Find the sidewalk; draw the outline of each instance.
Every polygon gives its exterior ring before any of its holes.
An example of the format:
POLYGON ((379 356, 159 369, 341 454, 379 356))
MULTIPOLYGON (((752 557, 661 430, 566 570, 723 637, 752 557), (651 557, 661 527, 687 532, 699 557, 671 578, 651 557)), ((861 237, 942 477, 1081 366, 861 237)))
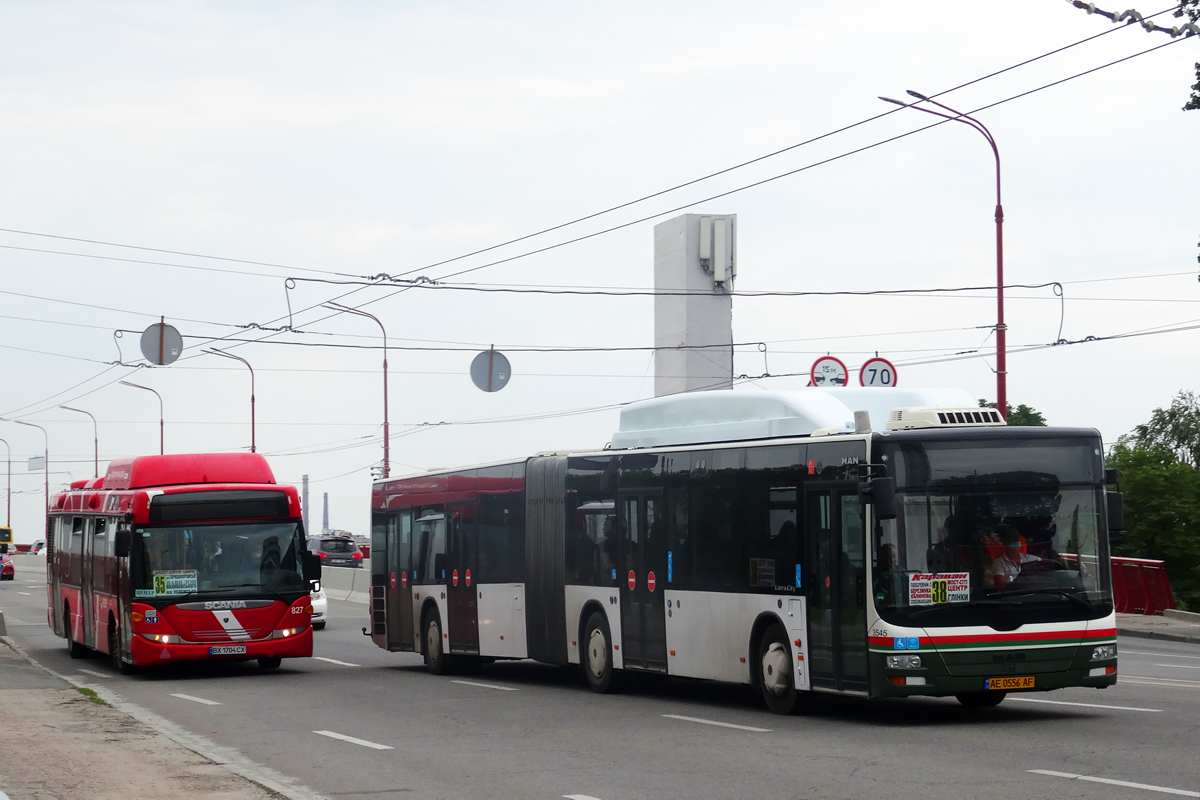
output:
POLYGON ((1200 621, 1194 622, 1190 619, 1184 619, 1182 614, 1169 616, 1147 616, 1131 614, 1117 614, 1117 627, 1118 635, 1125 636, 1200 644, 1200 621))
POLYGON ((0 643, 0 782, 0 798, 6 794, 12 800, 84 798, 198 800, 267 800, 281 796, 180 745, 94 695, 90 696, 33 664, 4 643, 0 643))

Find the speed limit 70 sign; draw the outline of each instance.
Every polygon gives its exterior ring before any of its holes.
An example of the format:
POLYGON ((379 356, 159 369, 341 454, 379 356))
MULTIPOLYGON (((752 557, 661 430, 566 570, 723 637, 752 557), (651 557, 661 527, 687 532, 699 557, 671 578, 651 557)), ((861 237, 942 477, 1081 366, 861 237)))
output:
POLYGON ((860 384, 867 387, 893 387, 897 385, 896 368, 886 359, 876 357, 870 359, 864 363, 859 372, 860 384))

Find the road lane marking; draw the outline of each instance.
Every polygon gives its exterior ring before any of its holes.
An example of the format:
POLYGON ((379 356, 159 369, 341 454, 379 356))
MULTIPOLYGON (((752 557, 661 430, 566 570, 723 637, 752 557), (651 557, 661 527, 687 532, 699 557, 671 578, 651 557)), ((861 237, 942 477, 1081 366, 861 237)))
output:
POLYGON ((1148 655, 1160 657, 1196 659, 1200 659, 1200 656, 1158 652, 1142 651, 1134 651, 1121 649, 1119 655, 1126 655, 1132 654, 1143 655, 1148 655))
POLYGON ((717 721, 680 715, 666 714, 662 717, 673 719, 716 726, 749 731, 754 732, 771 732, 773 729, 766 729, 717 721))
POLYGON ((450 680, 451 683, 505 691, 518 691, 518 687, 509 687, 485 683, 459 680, 450 680))
POLYGON ((1161 712, 1161 709, 1108 705, 1041 699, 1036 698, 1014 697, 1010 697, 1006 698, 1011 701, 1073 706, 1104 709, 1136 711, 1145 712, 1161 712))
POLYGON ((330 731, 321 730, 312 732, 316 734, 374 749, 381 750, 390 750, 394 749, 393 747, 376 743, 342 734, 330 731))
POLYGON ((171 693, 171 696, 178 698, 187 700, 201 704, 214 706, 222 704, 219 702, 198 697, 180 693, 171 693))
POLYGON ((1200 665, 1167 664, 1163 663, 1158 663, 1153 666, 1160 667, 1180 668, 1185 669, 1200 669, 1200 665))
POLYGON ((85 673, 97 677, 107 679, 111 678, 112 676, 108 674, 98 672, 83 668, 79 668, 79 672, 85 673))
POLYGON ((1195 798, 1200 798, 1200 792, 1126 781, 1047 770, 1028 770, 1028 772, 1036 774, 1075 780, 1087 781, 1157 792, 1195 798))
POLYGON ((27 592, 17 591, 17 595, 18 594, 26 596, 32 596, 31 593, 27 592))
POLYGON ((1179 688, 1200 688, 1200 681, 1191 681, 1183 679, 1171 678, 1157 678, 1146 676, 1124 676, 1120 678, 1120 682, 1146 685, 1165 686, 1179 688))
POLYGON ((591 796, 579 794, 573 794, 571 795, 566 795, 562 796, 568 800, 601 800, 591 796))
POLYGON ((312 656, 313 659, 322 661, 336 665, 350 667, 360 667, 361 665, 325 657, 316 656, 312 656))

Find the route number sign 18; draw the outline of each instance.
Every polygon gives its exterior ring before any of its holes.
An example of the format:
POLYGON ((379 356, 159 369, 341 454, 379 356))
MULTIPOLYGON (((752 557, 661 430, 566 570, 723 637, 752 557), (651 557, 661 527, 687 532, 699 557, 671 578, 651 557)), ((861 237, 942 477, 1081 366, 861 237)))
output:
POLYGON ((893 387, 897 385, 897 376, 895 367, 886 359, 875 357, 866 361, 860 369, 860 385, 867 387, 893 387))
POLYGON ((820 387, 846 386, 848 371, 844 363, 835 357, 827 356, 817 359, 813 364, 810 375, 810 385, 820 387))

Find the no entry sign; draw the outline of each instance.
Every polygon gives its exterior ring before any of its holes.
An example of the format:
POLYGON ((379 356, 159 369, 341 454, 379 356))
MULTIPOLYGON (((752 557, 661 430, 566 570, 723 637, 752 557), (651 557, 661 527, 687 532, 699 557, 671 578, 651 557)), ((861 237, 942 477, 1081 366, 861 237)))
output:
POLYGON ((395 588, 397 583, 396 575, 393 571, 390 576, 390 584, 391 588, 395 588))
POLYGON ((452 573, 452 585, 457 586, 458 584, 459 576, 456 568, 452 573))
POLYGON ((648 573, 647 580, 647 587, 650 592, 652 592, 655 590, 656 582, 655 573, 652 571, 648 573))
POLYGON ((401 587, 403 588, 407 587, 407 576, 406 572, 401 572, 401 587))
POLYGON ((636 577, 634 571, 630 570, 627 577, 628 586, 631 591, 636 588, 636 577))
POLYGON ((465 572, 465 584, 468 588, 471 584, 471 573, 468 568, 465 572))

